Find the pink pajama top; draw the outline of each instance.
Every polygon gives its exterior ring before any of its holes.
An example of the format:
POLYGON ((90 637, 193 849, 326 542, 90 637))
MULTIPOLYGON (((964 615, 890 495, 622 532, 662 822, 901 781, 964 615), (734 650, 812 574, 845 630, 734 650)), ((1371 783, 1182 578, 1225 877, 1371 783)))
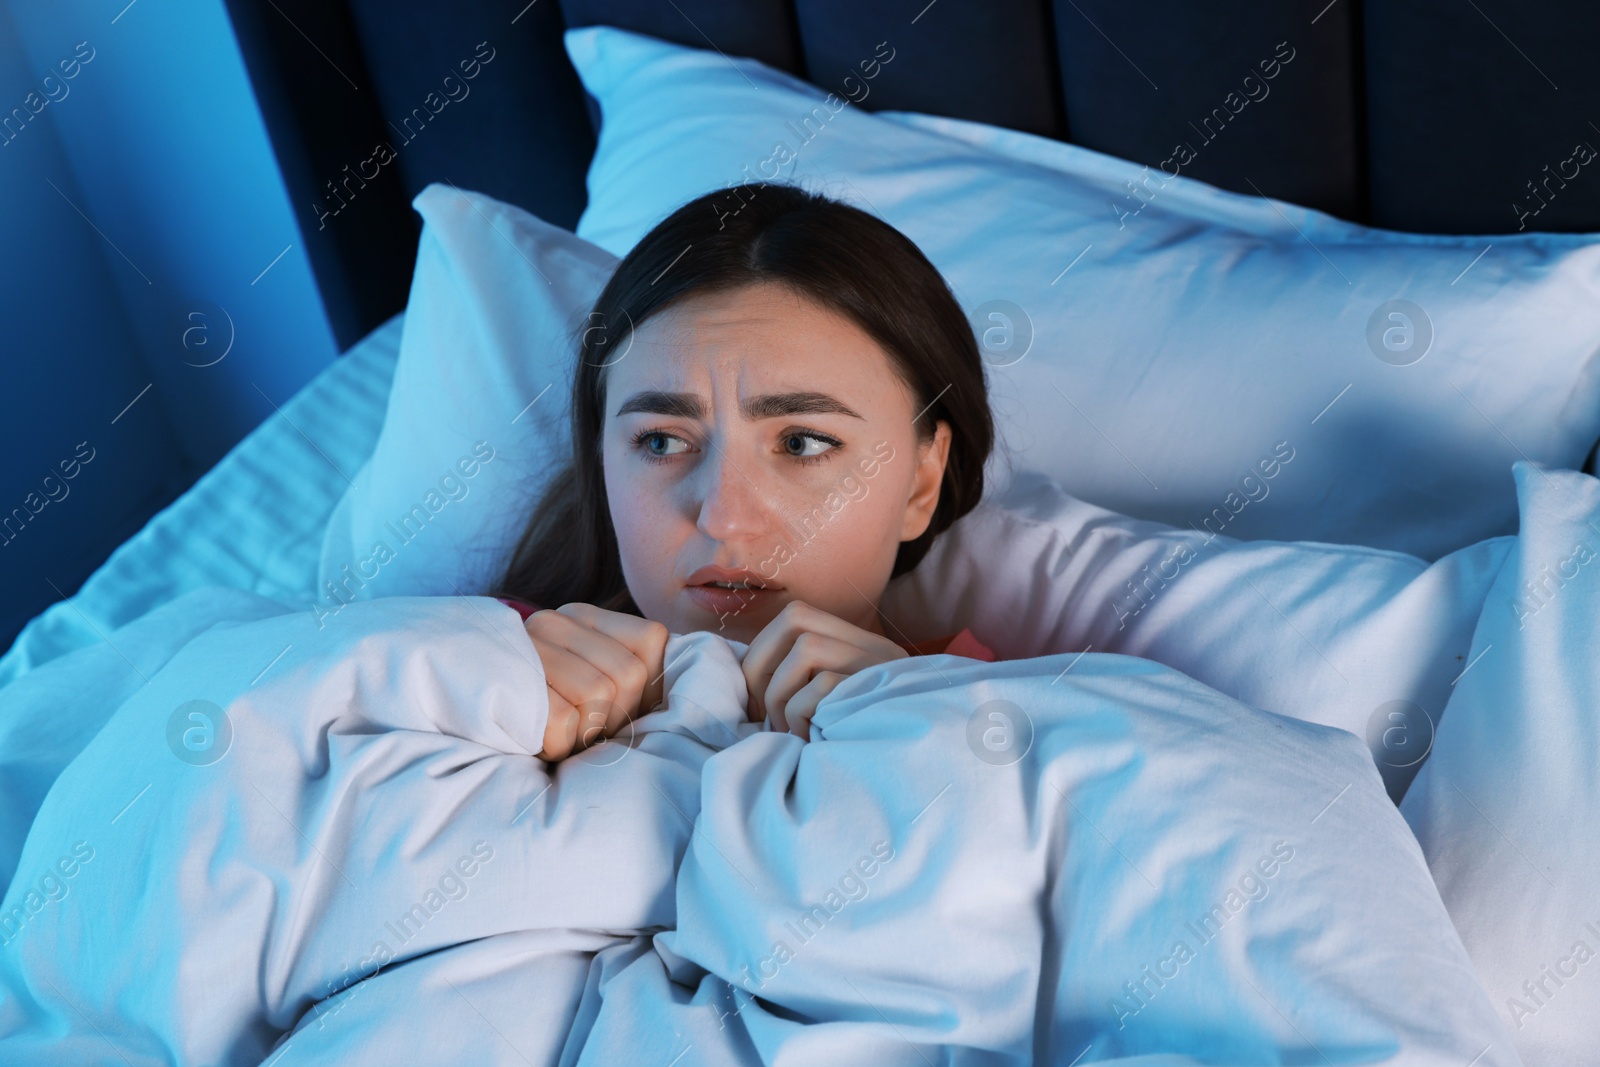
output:
MULTIPOLYGON (((993 663, 997 658, 994 652, 979 641, 967 627, 957 633, 916 643, 894 642, 911 655, 951 654, 993 663)), ((539 609, 533 604, 517 598, 499 597, 500 601, 516 610, 524 620, 539 609)))

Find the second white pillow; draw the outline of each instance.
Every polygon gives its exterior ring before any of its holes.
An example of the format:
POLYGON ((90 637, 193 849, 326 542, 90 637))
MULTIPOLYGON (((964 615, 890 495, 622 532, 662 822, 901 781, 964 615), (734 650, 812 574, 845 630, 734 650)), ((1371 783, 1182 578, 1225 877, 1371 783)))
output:
POLYGON ((1130 518, 1077 499, 1041 474, 1025 472, 997 499, 987 500, 938 539, 916 569, 889 584, 881 608, 914 641, 967 626, 1003 660, 1089 650, 1137 655, 1169 665, 1254 707, 1347 730, 1366 740, 1392 797, 1398 800, 1431 748, 1433 732, 1462 669, 1487 593, 1517 538, 1509 536, 1478 542, 1434 562, 1392 551, 1314 542, 1242 541, 1130 518))

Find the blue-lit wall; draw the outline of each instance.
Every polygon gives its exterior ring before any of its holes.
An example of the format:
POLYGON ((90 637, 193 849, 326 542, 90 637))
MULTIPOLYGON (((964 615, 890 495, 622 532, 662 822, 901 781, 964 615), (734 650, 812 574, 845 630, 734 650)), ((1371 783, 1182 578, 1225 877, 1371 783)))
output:
POLYGON ((76 586, 123 540, 338 354, 222 0, 0 0, 0 635, 2 648, 28 618, 76 586))

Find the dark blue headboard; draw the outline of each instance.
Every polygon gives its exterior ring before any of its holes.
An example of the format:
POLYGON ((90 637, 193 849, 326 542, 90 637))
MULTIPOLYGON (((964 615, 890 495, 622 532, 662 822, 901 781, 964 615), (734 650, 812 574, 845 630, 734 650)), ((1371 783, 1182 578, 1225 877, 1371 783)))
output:
POLYGON ((1520 229, 1600 232, 1600 166, 1574 162, 1578 145, 1600 146, 1600 4, 1584 0, 707 0, 228 0, 230 10, 343 348, 404 305, 420 225, 408 202, 428 182, 445 180, 519 205, 571 229, 585 205, 585 173, 595 145, 594 112, 560 40, 566 27, 605 23, 697 47, 753 57, 834 90, 885 39, 897 52, 861 107, 920 111, 987 122, 1069 141, 1248 194, 1261 193, 1393 230, 1494 235, 1520 229), (462 62, 492 54, 465 96, 422 123, 404 123, 462 62), (395 145, 395 159, 379 167, 369 162, 381 142, 395 145), (341 186, 357 170, 376 177, 341 186))

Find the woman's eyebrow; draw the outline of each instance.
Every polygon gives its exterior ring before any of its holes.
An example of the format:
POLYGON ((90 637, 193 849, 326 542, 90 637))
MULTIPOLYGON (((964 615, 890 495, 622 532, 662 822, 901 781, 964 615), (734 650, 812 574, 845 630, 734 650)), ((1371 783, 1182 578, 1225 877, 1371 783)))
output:
MULTIPOLYGON (((776 417, 809 414, 839 414, 861 419, 865 418, 840 401, 824 393, 808 391, 758 395, 747 399, 740 405, 746 419, 752 421, 776 417)), ((617 410, 615 417, 637 412, 699 420, 704 417, 705 406, 698 394, 647 390, 633 394, 617 410)))

